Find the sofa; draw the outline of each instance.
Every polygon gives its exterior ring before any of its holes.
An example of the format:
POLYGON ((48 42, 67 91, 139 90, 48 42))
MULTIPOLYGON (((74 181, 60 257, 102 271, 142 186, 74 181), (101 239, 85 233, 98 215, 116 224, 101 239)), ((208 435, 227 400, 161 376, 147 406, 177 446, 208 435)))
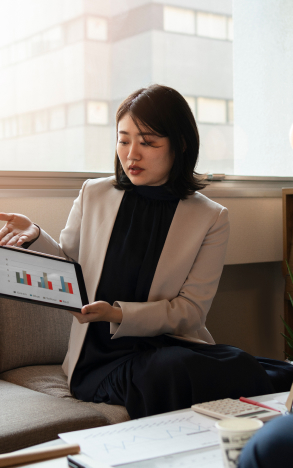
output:
POLYGON ((59 433, 113 424, 126 421, 130 419, 125 407, 112 405, 83 402, 75 399, 70 393, 67 383, 67 379, 61 366, 66 353, 72 320, 72 315, 68 312, 61 310, 0 297, 0 453, 13 451, 58 438, 59 433))

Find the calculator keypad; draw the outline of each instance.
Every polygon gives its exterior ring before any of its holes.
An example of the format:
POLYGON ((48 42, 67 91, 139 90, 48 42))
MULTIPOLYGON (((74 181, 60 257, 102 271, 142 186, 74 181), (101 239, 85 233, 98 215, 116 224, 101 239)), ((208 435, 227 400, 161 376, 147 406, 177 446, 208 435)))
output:
POLYGON ((236 400, 228 398, 223 400, 212 401, 194 405, 192 407, 194 410, 205 414, 220 418, 224 418, 228 416, 234 417, 239 414, 243 414, 252 412, 256 412, 260 407, 236 400))

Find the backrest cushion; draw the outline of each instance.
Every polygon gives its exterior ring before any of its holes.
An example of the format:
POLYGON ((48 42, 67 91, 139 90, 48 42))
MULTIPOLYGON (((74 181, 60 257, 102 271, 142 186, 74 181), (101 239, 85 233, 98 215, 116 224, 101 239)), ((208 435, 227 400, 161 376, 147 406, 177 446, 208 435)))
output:
POLYGON ((0 373, 16 368, 30 365, 53 364, 60 364, 64 359, 67 349, 72 320, 72 316, 69 312, 38 305, 0 297, 0 373))

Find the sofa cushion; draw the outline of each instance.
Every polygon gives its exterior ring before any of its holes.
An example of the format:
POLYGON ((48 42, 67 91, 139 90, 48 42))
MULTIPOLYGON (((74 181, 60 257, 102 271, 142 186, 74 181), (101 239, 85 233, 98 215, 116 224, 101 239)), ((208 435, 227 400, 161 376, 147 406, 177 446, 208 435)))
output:
POLYGON ((29 303, 0 298, 0 320, 1 324, 0 331, 0 373, 15 368, 32 365, 45 364, 62 364, 67 350, 70 331, 72 320, 72 316, 69 312, 29 303))
POLYGON ((93 411, 92 407, 85 404, 78 404, 70 399, 66 400, 41 393, 1 380, 0 381, 0 396, 1 406, 0 429, 0 453, 12 451, 58 438, 59 433, 107 425, 109 421, 98 411, 93 411))
POLYGON ((48 365, 44 366, 32 366, 11 370, 1 374, 0 378, 11 383, 25 387, 35 391, 47 394, 58 398, 62 398, 71 401, 80 406, 86 406, 94 411, 97 411, 106 418, 108 424, 112 424, 126 421, 130 419, 127 411, 125 407, 116 405, 110 405, 103 403, 98 404, 89 402, 83 402, 74 398, 71 394, 69 390, 66 377, 60 365, 48 365))

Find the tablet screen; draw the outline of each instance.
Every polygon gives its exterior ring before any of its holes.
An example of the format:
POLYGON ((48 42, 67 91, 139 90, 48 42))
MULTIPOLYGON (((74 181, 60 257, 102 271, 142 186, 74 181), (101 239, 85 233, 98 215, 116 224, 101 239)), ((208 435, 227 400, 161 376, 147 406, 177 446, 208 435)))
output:
POLYGON ((2 246, 0 249, 0 294, 11 298, 28 301, 33 301, 54 307, 80 311, 83 305, 87 303, 86 293, 80 266, 75 263, 25 250, 16 248, 8 248, 2 246))

